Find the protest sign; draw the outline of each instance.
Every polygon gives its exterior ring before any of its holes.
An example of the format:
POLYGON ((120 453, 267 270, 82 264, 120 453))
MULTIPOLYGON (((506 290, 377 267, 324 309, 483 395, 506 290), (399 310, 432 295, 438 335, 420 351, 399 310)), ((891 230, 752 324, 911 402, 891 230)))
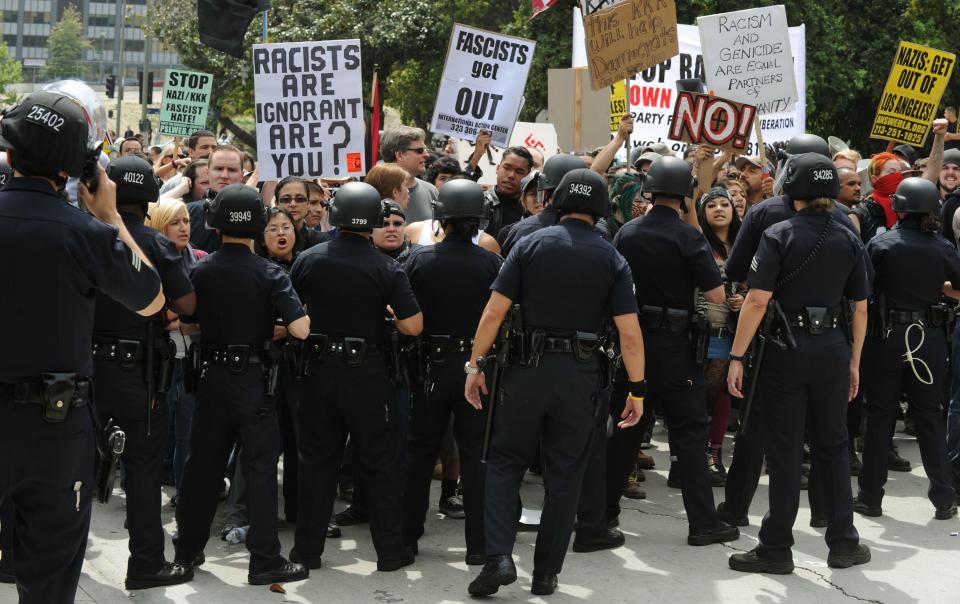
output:
POLYGON ((610 139, 610 95, 608 86, 595 91, 591 85, 591 75, 588 69, 548 69, 547 77, 548 89, 548 120, 556 126, 560 148, 566 151, 583 151, 605 145, 610 139))
POLYGON ((783 4, 699 17, 697 21, 703 54, 705 78, 708 88, 717 96, 756 106, 760 115, 790 111, 799 101, 785 9, 783 4))
POLYGON ((619 129, 620 120, 624 114, 628 112, 626 80, 620 80, 610 86, 610 129, 612 133, 616 133, 619 129))
POLYGON ((723 150, 743 154, 750 139, 756 107, 739 103, 718 97, 685 91, 678 94, 671 120, 669 138, 693 144, 706 144, 723 150))
POLYGON ((167 69, 165 74, 159 124, 159 132, 166 135, 181 136, 189 136, 199 130, 205 130, 213 78, 212 74, 171 69, 167 69))
POLYGON ((676 6, 674 0, 625 0, 617 4, 585 15, 583 21, 587 43, 586 47, 591 71, 593 89, 599 89, 673 57, 678 53, 676 6))
POLYGON ((362 98, 361 53, 359 40, 338 40, 253 45, 253 58, 257 144, 259 152, 259 172, 261 180, 276 180, 289 175, 316 177, 362 176, 365 172, 364 159, 364 127, 362 98))
POLYGON ((896 141, 920 147, 924 145, 925 140, 941 98, 949 81, 955 61, 954 54, 901 40, 871 130, 871 137, 896 141))
MULTIPOLYGON (((540 152, 544 157, 544 161, 557 153, 557 133, 553 124, 549 123, 516 122, 509 146, 523 146, 540 152)), ((483 156, 478 164, 483 173, 478 183, 492 185, 496 184, 496 167, 501 161, 504 149, 491 147, 488 153, 483 156)), ((473 153, 476 146, 469 141, 461 140, 457 144, 457 152, 461 165, 465 166, 473 153)))
POLYGON ((624 2, 626 0, 580 0, 580 4, 582 8, 583 14, 588 15, 598 11, 624 2))
POLYGON ((506 146, 511 137, 511 132, 523 103, 523 92, 532 60, 535 46, 533 41, 454 24, 432 121, 432 131, 471 141, 475 140, 480 130, 491 130, 493 145, 506 146))
MULTIPOLYGON (((631 137, 631 145, 635 148, 658 142, 666 142, 674 152, 681 153, 688 143, 670 141, 668 134, 677 93, 675 81, 682 79, 698 78, 704 79, 704 64, 701 52, 699 32, 696 26, 682 24, 677 27, 680 46, 679 55, 631 77, 628 86, 628 100, 631 112, 635 118, 634 132, 631 137)), ((805 55, 805 27, 801 25, 790 29, 791 46, 794 56, 794 76, 799 88, 798 101, 793 110, 763 115, 759 119, 764 142, 770 145, 784 144, 792 137, 805 131, 806 98, 805 55)), ((587 66, 586 52, 573 53, 572 65, 577 66, 587 66)), ((755 129, 745 155, 759 155, 755 129)), ((583 40, 584 33, 575 29, 573 34, 583 40)))

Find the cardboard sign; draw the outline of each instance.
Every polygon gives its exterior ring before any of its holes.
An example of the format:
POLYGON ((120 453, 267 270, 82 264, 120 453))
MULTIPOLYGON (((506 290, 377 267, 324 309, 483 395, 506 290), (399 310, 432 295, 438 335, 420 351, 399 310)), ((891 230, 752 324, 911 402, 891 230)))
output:
POLYGON ((750 139, 756 108, 718 97, 703 94, 679 91, 670 128, 669 138, 689 143, 698 144, 703 143, 720 149, 744 154, 750 139))
MULTIPOLYGON (((544 157, 544 161, 557 153, 557 133, 553 124, 547 123, 516 122, 509 146, 522 146, 539 151, 544 157)), ((492 185, 496 184, 496 167, 501 161, 504 149, 489 147, 489 153, 484 155, 478 164, 483 173, 478 183, 492 185)), ((466 166, 476 146, 469 141, 460 140, 457 144, 457 152, 461 165, 466 166)))
POLYGON ((339 40, 253 45, 253 61, 257 144, 259 152, 259 172, 262 180, 276 180, 289 175, 312 177, 336 177, 359 176, 365 175, 364 156, 364 126, 362 97, 361 52, 359 40, 339 40))
POLYGON ((871 137, 895 141, 921 147, 924 143, 941 98, 949 81, 956 58, 954 54, 907 42, 901 40, 871 130, 871 137))
MULTIPOLYGON (((670 140, 668 135, 677 94, 676 81, 680 79, 704 78, 704 60, 701 52, 699 32, 696 26, 680 24, 678 28, 680 47, 679 55, 637 74, 630 79, 627 92, 630 109, 635 118, 634 130, 630 140, 633 147, 640 147, 657 142, 665 142, 677 153, 684 151, 688 143, 670 140)), ((783 144, 793 136, 804 132, 806 127, 805 27, 801 25, 790 29, 791 46, 794 52, 794 68, 795 80, 799 87, 799 100, 793 110, 772 114, 760 115, 760 124, 765 144, 783 144)), ((758 155, 755 131, 746 151, 746 155, 758 155)), ((585 52, 573 55, 573 64, 585 66, 587 60, 585 52)), ((575 28, 574 35, 584 39, 584 32, 575 28)))
POLYGON ((799 100, 785 9, 783 5, 776 5, 701 17, 697 19, 704 60, 705 78, 708 88, 717 96, 756 106, 761 115, 791 111, 799 100))
POLYGON ((507 146, 515 122, 523 103, 523 93, 536 45, 533 41, 454 24, 432 121, 432 131, 474 142, 480 130, 490 130, 494 146, 507 146))
POLYGON ((171 69, 166 69, 165 74, 160 114, 159 129, 160 134, 179 136, 189 136, 199 130, 205 130, 213 78, 212 74, 171 69))
POLYGON ((629 77, 640 71, 669 59, 678 53, 676 6, 674 0, 625 0, 620 3, 584 16, 583 23, 586 34, 588 60, 591 71, 593 89, 599 89, 629 77))
POLYGON ((625 0, 580 0, 580 6, 581 4, 583 14, 591 14, 600 10, 622 3, 625 0))
POLYGON ((611 133, 616 133, 619 129, 621 117, 629 111, 627 100, 627 95, 626 80, 621 80, 610 86, 610 129, 611 133))

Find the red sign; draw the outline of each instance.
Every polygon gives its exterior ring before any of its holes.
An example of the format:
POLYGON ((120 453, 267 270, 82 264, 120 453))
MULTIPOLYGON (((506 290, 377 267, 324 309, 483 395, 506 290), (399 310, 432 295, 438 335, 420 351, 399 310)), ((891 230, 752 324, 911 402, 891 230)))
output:
POLYGON ((742 153, 746 151, 751 136, 756 107, 735 102, 724 98, 689 92, 678 92, 670 127, 668 138, 675 140, 696 144, 705 144, 725 150, 742 153))

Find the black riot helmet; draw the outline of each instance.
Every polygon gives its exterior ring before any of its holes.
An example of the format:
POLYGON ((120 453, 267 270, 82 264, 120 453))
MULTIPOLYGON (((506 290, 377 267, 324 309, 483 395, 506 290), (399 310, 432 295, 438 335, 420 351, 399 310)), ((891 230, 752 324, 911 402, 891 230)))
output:
POLYGON ((797 155, 807 153, 816 153, 828 158, 831 158, 829 143, 821 137, 817 135, 809 133, 802 133, 791 138, 786 147, 785 152, 788 156, 797 155))
POLYGON ((654 202, 657 195, 679 198, 682 200, 691 193, 693 182, 691 170, 686 161, 675 157, 664 156, 660 158, 653 160, 641 188, 641 192, 652 194, 654 202))
POLYGON ((839 192, 839 178, 835 167, 830 159, 818 152, 807 152, 792 157, 786 167, 786 172, 783 190, 792 200, 810 200, 822 198, 836 199, 839 192))
POLYGON ((553 156, 546 160, 543 167, 543 171, 538 181, 538 191, 546 192, 556 189, 563 178, 567 173, 573 170, 585 168, 587 166, 580 157, 568 154, 559 154, 553 156))
POLYGON ((151 165, 147 160, 134 156, 125 156, 117 159, 110 163, 107 170, 107 175, 116 184, 116 199, 118 205, 129 204, 146 204, 156 202, 159 196, 160 185, 151 165))
POLYGON ((210 228, 219 230, 222 235, 243 238, 255 238, 262 235, 267 223, 266 211, 257 189, 238 183, 223 188, 207 206, 206 211, 206 225, 210 228))
POLYGON ((440 190, 438 199, 434 206, 434 219, 439 220, 458 218, 471 218, 482 219, 485 215, 485 202, 483 189, 477 182, 466 179, 449 180, 440 190))
POLYGON ((554 195, 553 202, 554 208, 561 212, 577 212, 589 214, 598 219, 608 217, 610 210, 609 196, 605 179, 594 171, 586 168, 580 168, 568 172, 560 182, 554 195))
POLYGON ((926 214, 937 210, 939 203, 939 191, 936 185, 923 177, 910 177, 903 180, 892 197, 892 209, 896 212, 926 214))
POLYGON ((371 184, 356 182, 351 182, 341 186, 331 204, 329 212, 329 221, 331 225, 346 230, 372 232, 374 228, 380 228, 383 224, 383 206, 379 192, 371 184))
POLYGON ((13 171, 6 159, 6 153, 0 151, 0 188, 8 184, 13 177, 13 171))

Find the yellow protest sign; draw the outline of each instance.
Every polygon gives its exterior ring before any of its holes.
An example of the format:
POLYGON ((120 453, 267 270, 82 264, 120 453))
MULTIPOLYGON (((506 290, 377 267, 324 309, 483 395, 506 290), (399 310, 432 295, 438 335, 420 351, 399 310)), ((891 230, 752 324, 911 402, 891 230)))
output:
POLYGON ((871 130, 871 137, 896 141, 916 146, 923 146, 932 121, 936 116, 937 107, 949 81, 956 58, 954 54, 901 40, 871 130))
POLYGON ((610 86, 610 131, 615 134, 619 129, 620 120, 624 114, 628 113, 629 109, 627 101, 627 90, 625 80, 620 80, 610 86))

